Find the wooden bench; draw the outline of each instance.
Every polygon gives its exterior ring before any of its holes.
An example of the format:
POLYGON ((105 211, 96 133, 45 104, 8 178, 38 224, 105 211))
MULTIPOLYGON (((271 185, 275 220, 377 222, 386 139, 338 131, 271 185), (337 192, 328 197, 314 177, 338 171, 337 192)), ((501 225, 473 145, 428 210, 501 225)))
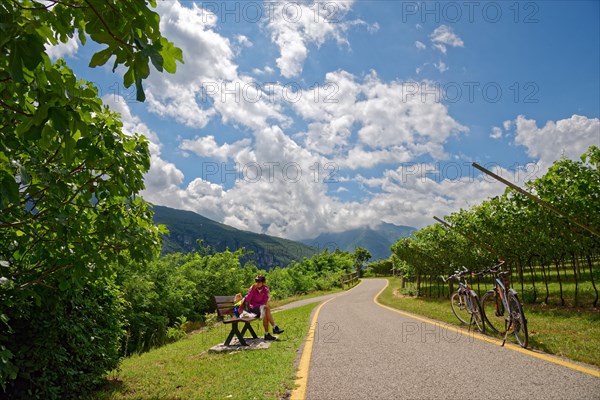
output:
POLYGON ((225 324, 231 324, 231 330, 224 344, 225 346, 229 346, 234 336, 237 338, 242 346, 248 346, 247 342, 244 339, 244 335, 247 331, 251 334, 253 338, 258 338, 250 323, 258 318, 241 318, 235 317, 233 310, 234 304, 234 296, 214 296, 214 304, 215 302, 218 318, 225 324), (241 331, 239 329, 238 323, 243 323, 244 325, 241 331))

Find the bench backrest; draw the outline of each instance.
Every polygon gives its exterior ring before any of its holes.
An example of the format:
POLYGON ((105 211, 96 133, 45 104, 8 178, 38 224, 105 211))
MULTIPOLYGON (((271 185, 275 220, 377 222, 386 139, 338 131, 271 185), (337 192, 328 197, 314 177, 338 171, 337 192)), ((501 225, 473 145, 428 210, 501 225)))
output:
POLYGON ((235 302, 235 296, 214 296, 214 300, 216 307, 218 317, 221 319, 225 316, 229 315, 233 315, 233 309, 235 302))

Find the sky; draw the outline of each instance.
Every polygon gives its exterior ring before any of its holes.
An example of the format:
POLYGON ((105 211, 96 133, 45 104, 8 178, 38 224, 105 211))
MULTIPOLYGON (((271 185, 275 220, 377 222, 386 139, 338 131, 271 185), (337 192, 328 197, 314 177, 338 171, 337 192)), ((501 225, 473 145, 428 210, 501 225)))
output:
POLYGON ((600 1, 446 1, 442 2, 402 1, 181 1, 158 1, 162 34, 183 50, 184 64, 178 64, 176 75, 153 71, 145 82, 146 102, 136 102, 134 88, 123 88, 122 70, 111 71, 112 62, 94 69, 87 68, 91 55, 103 47, 89 41, 84 47, 76 39, 46 49, 51 58, 63 57, 79 77, 94 82, 108 107, 121 114, 125 132, 144 134, 150 142, 151 167, 145 178, 144 199, 154 204, 194 211, 217 221, 242 229, 296 240, 313 238, 324 232, 337 232, 386 222, 420 228, 434 223, 433 216, 441 217, 505 192, 504 185, 478 172, 470 165, 474 161, 521 185, 542 174, 560 157, 576 159, 591 145, 600 146, 600 1))

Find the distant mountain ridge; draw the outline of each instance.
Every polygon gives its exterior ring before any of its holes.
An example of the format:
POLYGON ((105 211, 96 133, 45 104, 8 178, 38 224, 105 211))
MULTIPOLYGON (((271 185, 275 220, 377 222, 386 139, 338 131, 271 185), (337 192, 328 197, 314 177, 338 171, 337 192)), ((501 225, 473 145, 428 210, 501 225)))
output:
POLYGON ((153 205, 154 214, 153 219, 156 224, 165 224, 169 230, 171 234, 163 236, 162 254, 178 252, 186 253, 199 250, 196 240, 203 240, 205 244, 210 246, 217 251, 225 251, 228 247, 232 252, 243 246, 247 251, 252 251, 253 255, 248 255, 242 261, 254 260, 255 264, 260 268, 268 270, 277 266, 286 267, 293 261, 300 261, 305 257, 310 257, 318 252, 313 248, 302 243, 276 237, 240 230, 224 224, 219 223, 194 212, 174 209, 162 206, 153 205))
POLYGON ((375 228, 366 227, 354 229, 337 233, 324 233, 313 239, 302 240, 302 243, 317 248, 321 251, 325 249, 333 250, 338 249, 351 252, 357 247, 362 247, 367 249, 372 255, 371 261, 382 259, 386 259, 391 255, 390 246, 395 243, 398 239, 412 235, 417 229, 413 227, 396 225, 388 223, 383 223, 375 228))

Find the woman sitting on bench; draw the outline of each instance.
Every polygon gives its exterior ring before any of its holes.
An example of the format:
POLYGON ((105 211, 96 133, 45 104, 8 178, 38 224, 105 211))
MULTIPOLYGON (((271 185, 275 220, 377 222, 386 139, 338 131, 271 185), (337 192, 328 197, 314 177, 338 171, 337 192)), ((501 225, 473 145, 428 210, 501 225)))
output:
POLYGON ((275 323, 268 304, 269 296, 269 291, 267 286, 265 285, 266 279, 262 274, 255 277, 255 283, 250 287, 244 301, 248 303, 248 311, 257 315, 257 317, 263 320, 263 324, 265 331, 264 340, 273 340, 277 339, 269 333, 269 322, 273 327, 273 334, 280 334, 284 332, 284 330, 279 328, 275 323))

